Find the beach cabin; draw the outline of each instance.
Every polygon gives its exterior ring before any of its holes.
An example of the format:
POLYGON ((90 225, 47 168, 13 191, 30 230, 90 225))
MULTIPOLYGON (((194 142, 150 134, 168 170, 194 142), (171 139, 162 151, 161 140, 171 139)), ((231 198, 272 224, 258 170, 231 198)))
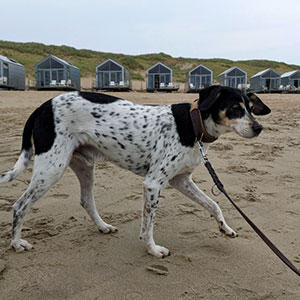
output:
POLYGON ((0 88, 10 89, 21 90, 25 90, 25 67, 13 59, 0 55, 0 88))
POLYGON ((281 80, 281 77, 279 73, 270 68, 265 70, 261 71, 254 75, 250 78, 250 87, 251 91, 256 92, 274 92, 279 91, 280 84, 281 80))
POLYGON ((283 90, 292 91, 300 91, 300 70, 296 70, 288 72, 287 72, 281 75, 281 87, 283 90))
POLYGON ((203 88, 207 87, 211 85, 213 80, 213 71, 206 67, 201 64, 189 71, 185 90, 190 93, 196 92, 194 93, 196 93, 200 91, 203 88))
POLYGON ((149 68, 146 72, 146 77, 147 77, 146 81, 147 91, 151 92, 158 91, 169 91, 167 92, 175 91, 179 89, 178 85, 173 84, 172 75, 172 69, 160 62, 159 62, 149 68))
POLYGON ((235 88, 239 88, 244 85, 247 84, 247 73, 239 68, 235 66, 231 68, 226 70, 222 73, 218 75, 216 79, 221 85, 230 87, 235 88))
POLYGON ((96 89, 103 90, 130 90, 130 82, 129 73, 127 69, 123 66, 111 59, 107 59, 107 60, 103 62, 96 67, 96 89))
POLYGON ((52 55, 50 55, 42 60, 36 64, 35 68, 36 76, 36 87, 38 90, 43 89, 80 90, 80 69, 75 66, 69 62, 52 55))

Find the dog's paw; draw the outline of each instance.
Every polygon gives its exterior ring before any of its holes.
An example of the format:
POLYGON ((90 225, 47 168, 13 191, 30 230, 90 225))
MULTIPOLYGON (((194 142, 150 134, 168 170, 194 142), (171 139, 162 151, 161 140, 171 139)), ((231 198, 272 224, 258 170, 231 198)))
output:
POLYGON ((99 229, 100 232, 106 234, 117 232, 118 230, 117 228, 111 225, 107 224, 104 226, 103 226, 100 228, 99 229))
POLYGON ((158 245, 153 245, 155 246, 152 246, 148 248, 148 252, 149 254, 159 258, 164 258, 171 255, 170 251, 166 248, 158 245))
POLYGON ((12 248, 13 249, 17 252, 23 252, 25 250, 29 250, 33 248, 33 246, 25 240, 21 239, 17 240, 12 240, 10 245, 12 248))
POLYGON ((219 229, 221 233, 225 234, 225 235, 230 237, 233 238, 237 237, 238 235, 235 231, 230 228, 225 222, 221 221, 219 225, 219 229))

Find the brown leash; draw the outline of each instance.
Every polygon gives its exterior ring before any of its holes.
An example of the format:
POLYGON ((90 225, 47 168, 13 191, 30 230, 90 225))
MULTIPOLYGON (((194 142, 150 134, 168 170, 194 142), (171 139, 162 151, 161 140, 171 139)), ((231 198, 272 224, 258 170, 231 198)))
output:
POLYGON ((261 230, 249 219, 246 215, 235 203, 227 193, 223 185, 216 174, 212 166, 207 157, 203 147, 202 142, 209 143, 213 142, 216 138, 209 135, 206 130, 204 123, 202 119, 200 110, 198 108, 198 101, 195 101, 191 108, 190 113, 193 125, 195 135, 197 140, 204 164, 212 178, 219 191, 223 193, 226 197, 242 216, 246 221, 252 228, 261 238, 272 251, 294 272, 300 277, 300 272, 290 260, 279 250, 261 230))

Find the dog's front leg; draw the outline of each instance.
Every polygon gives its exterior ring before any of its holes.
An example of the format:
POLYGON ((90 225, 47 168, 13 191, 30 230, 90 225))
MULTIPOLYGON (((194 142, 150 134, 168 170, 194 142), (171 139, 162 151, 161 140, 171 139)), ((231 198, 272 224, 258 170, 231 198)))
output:
POLYGON ((153 232, 154 222, 157 206, 158 208, 159 199, 160 195, 161 187, 158 183, 152 182, 144 181, 144 194, 142 210, 142 220, 140 238, 145 241, 148 253, 159 258, 163 258, 170 255, 170 251, 166 248, 155 244, 153 237, 153 232))
POLYGON ((192 179, 192 174, 183 174, 176 176, 168 183, 172 186, 178 190, 186 196, 197 203, 201 205, 209 211, 211 215, 215 218, 218 224, 220 231, 228 236, 233 237, 237 236, 236 232, 231 229, 227 224, 224 218, 221 210, 217 203, 216 203, 211 199, 204 193, 199 189, 192 179))

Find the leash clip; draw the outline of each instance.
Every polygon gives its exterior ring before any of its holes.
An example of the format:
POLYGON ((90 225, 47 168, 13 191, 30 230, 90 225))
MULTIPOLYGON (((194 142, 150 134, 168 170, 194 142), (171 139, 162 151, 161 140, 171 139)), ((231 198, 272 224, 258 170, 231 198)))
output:
POLYGON ((204 149, 204 147, 201 141, 202 140, 198 141, 197 140, 198 147, 200 151, 201 155, 202 161, 204 164, 208 161, 208 159, 206 155, 206 153, 204 149))

